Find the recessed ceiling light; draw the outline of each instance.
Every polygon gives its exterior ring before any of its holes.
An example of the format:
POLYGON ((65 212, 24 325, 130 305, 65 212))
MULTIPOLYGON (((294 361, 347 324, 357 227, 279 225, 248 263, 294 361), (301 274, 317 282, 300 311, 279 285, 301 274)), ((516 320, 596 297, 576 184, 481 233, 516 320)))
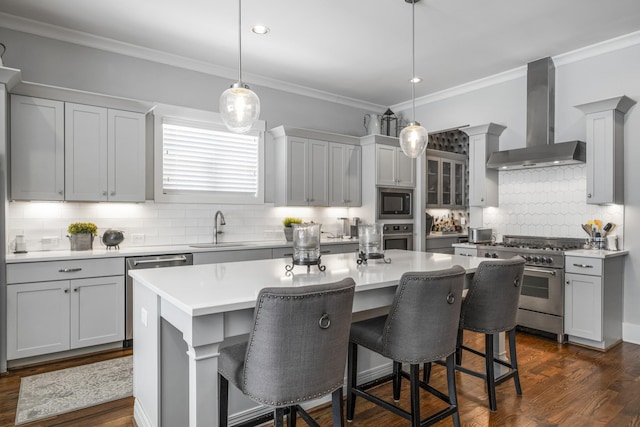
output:
POLYGON ((261 24, 257 24, 252 27, 251 30, 253 33, 261 35, 267 34, 270 30, 267 26, 261 24))
POLYGON ((414 77, 408 81, 411 83, 420 83, 422 82, 422 78, 418 77, 414 77))

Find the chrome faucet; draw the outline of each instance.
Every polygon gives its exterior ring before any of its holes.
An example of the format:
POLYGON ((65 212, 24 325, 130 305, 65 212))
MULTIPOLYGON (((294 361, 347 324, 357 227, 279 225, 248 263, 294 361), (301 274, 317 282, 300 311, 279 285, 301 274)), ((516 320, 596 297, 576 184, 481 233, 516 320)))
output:
POLYGON ((218 217, 220 217, 220 225, 226 225, 225 219, 223 214, 219 209, 215 214, 214 218, 213 233, 213 243, 216 244, 218 243, 218 234, 222 234, 224 232, 222 231, 218 231, 218 217))

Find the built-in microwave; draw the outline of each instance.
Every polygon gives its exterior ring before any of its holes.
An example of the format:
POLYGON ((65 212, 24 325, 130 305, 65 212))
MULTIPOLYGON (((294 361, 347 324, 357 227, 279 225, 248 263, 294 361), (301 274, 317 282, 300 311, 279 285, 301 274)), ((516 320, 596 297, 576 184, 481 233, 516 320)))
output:
POLYGON ((412 204, 413 194, 413 189, 389 188, 378 187, 378 211, 377 213, 378 219, 413 219, 413 208, 412 204))

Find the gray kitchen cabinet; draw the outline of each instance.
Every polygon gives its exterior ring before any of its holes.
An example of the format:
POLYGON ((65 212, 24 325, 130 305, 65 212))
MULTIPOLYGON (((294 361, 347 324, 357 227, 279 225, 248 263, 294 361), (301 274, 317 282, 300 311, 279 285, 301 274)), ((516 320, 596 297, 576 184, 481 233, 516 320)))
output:
POLYGON ((624 115, 636 102, 625 96, 622 96, 575 106, 586 114, 586 148, 587 188, 586 201, 590 204, 624 204, 624 115))
POLYGON ((60 201, 64 200, 64 102, 17 95, 11 95, 10 173, 11 179, 10 198, 17 200, 29 200, 60 201))
POLYGON ((434 237, 427 237, 426 242, 426 247, 425 251, 428 252, 454 254, 454 249, 453 244, 459 243, 459 237, 456 235, 452 236, 434 237))
POLYGON ((124 336, 124 258, 109 258, 108 259, 21 263, 7 265, 7 359, 12 360, 122 341, 124 336))
POLYGON ((275 204, 279 206, 360 206, 361 160, 358 149, 358 138, 325 132, 280 126, 269 131, 273 138, 275 160, 273 173, 275 180, 275 204), (339 152, 340 144, 346 145, 342 156, 339 152), (340 172, 348 172, 348 176, 334 176, 340 172), (335 158, 340 164, 331 164, 335 158), (330 154, 330 145, 333 150, 330 154))
POLYGON ((498 184, 498 171, 485 167, 491 153, 499 150, 499 136, 507 127, 493 123, 465 128, 460 129, 469 136, 469 206, 478 207, 499 207, 498 184))
POLYGON ((454 255, 473 256, 477 256, 477 249, 474 247, 454 247, 454 255))
POLYGON ((354 145, 330 142, 329 147, 329 206, 347 206, 347 207, 360 206, 362 202, 362 192, 361 147, 354 145))
MULTIPOLYGON (((409 158, 404 154, 399 146, 380 144, 376 144, 375 150, 376 152, 376 183, 378 186, 397 187, 407 187, 414 188, 416 184, 416 172, 415 159, 409 158)), ((398 141, 397 138, 389 138, 394 140, 398 141)))
POLYGON ((145 122, 144 115, 140 113, 122 111, 79 104, 65 103, 65 199, 72 201, 107 201, 140 202, 145 200, 145 122))
POLYGON ((193 253, 193 263, 194 265, 244 261, 268 259, 272 259, 272 250, 268 248, 261 248, 257 249, 250 249, 222 251, 198 252, 193 253))
POLYGON ((565 304, 564 331, 568 336, 568 341, 604 350, 621 341, 622 337, 623 283, 622 273, 624 266, 624 257, 620 256, 602 259, 589 257, 565 256, 566 267, 565 282, 565 304))
POLYGON ((464 183, 466 156, 459 154, 433 150, 427 150, 427 163, 426 202, 428 208, 443 208, 452 209, 465 207, 464 183))

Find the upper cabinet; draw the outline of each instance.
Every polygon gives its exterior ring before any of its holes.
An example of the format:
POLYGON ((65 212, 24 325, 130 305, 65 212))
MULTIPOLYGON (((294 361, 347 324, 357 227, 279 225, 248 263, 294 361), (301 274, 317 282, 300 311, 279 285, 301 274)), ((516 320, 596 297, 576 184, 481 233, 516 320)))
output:
POLYGON ((426 186, 427 208, 440 208, 457 209, 464 208, 465 204, 464 184, 466 155, 428 149, 427 152, 427 179, 426 186))
POLYGON ((360 138, 363 149, 363 155, 369 159, 365 164, 368 169, 371 165, 375 165, 374 177, 376 186, 391 187, 401 187, 414 188, 416 184, 416 160, 408 157, 401 151, 398 138, 375 134, 360 138))
POLYGON ((350 141, 357 142, 357 138, 341 135, 309 130, 285 128, 281 126, 269 131, 274 138, 275 152, 275 197, 276 205, 285 206, 359 206, 361 202, 361 157, 360 148, 350 141))
POLYGON ((11 188, 11 198, 21 200, 64 201, 64 103, 59 101, 12 95, 11 102, 10 166, 11 188))
POLYGON ((624 204, 623 170, 624 158, 624 114, 637 102, 625 96, 621 96, 575 106, 585 113, 586 117, 587 173, 587 188, 586 201, 590 204, 624 204))
POLYGON ((11 170, 11 198, 18 200, 116 201, 140 202, 145 200, 145 114, 72 103, 12 95, 11 170))
POLYGON ((361 177, 362 173, 361 168, 361 146, 337 143, 329 143, 329 197, 331 206, 344 206, 348 207, 361 205, 361 177))
POLYGON ((499 206, 498 187, 498 171, 486 168, 486 164, 491 153, 499 150, 499 137, 507 127, 500 125, 493 123, 460 129, 469 136, 469 206, 482 207, 499 206))

